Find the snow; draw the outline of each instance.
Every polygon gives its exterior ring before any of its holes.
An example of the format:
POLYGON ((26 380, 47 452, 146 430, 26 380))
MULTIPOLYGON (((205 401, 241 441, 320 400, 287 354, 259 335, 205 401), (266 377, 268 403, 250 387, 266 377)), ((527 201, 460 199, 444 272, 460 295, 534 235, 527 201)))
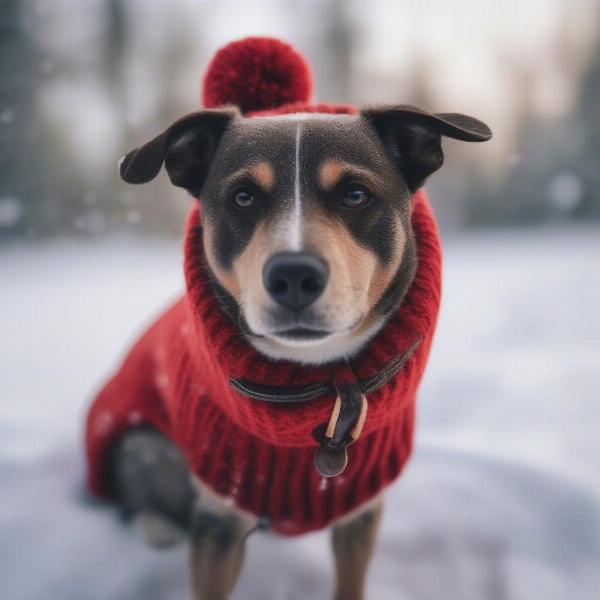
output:
MULTIPOLYGON (((444 299, 438 334, 420 396, 416 452, 403 477, 390 489, 380 540, 369 577, 369 598, 404 600, 532 600, 594 600, 600 596, 600 453, 598 393, 600 389, 600 235, 592 229, 472 233, 446 241, 444 299)), ((112 239, 92 242, 64 241, 2 247, 0 254, 0 390, 0 586, 2 597, 14 600, 82 600, 188 598, 185 550, 159 552, 145 547, 111 510, 88 500, 82 492, 81 423, 92 394, 122 357, 132 339, 182 287, 180 247, 177 242, 112 239)), ((327 597, 332 585, 331 557, 325 532, 290 540, 258 533, 250 537, 246 561, 234 599, 286 600, 327 597)))

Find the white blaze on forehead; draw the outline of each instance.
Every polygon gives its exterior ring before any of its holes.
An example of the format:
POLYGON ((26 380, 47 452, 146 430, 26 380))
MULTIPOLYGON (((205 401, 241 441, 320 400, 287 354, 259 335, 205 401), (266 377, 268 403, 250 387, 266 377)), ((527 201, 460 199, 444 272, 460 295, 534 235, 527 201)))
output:
POLYGON ((301 122, 298 122, 296 127, 295 148, 294 194, 294 202, 289 231, 289 241, 291 249, 295 251, 301 250, 302 242, 302 214, 301 191, 300 181, 301 169, 300 155, 301 137, 301 122))
POLYGON ((274 116, 254 117, 250 120, 260 123, 260 120, 282 123, 287 122, 295 126, 295 141, 293 203, 292 208, 283 216, 277 229, 277 235, 281 246, 292 251, 301 251, 303 239, 303 212, 301 178, 302 154, 301 144, 303 131, 303 125, 309 124, 314 121, 327 120, 335 121, 356 118, 354 115, 321 113, 301 113, 296 113, 274 116))

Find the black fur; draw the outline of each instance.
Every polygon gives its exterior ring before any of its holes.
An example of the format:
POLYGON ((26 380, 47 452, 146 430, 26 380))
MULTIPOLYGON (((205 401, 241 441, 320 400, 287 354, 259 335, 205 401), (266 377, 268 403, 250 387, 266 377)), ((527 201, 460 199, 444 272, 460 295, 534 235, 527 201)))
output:
POLYGON ((239 112, 233 108, 226 110, 211 110, 192 113, 178 120, 163 132, 145 144, 131 151, 123 157, 119 165, 119 173, 124 181, 134 184, 145 183, 155 178, 164 163, 168 174, 173 184, 187 189, 194 194, 200 192, 214 154, 224 131, 239 112))
POLYGON ((191 485, 188 466, 179 449, 154 429, 147 427, 140 427, 130 431, 115 442, 106 465, 106 484, 109 492, 122 508, 126 516, 135 515, 141 512, 150 512, 160 514, 184 531, 189 531, 196 497, 196 492, 191 485))
MULTIPOLYGON (((329 115, 301 120, 300 181, 303 211, 315 207, 344 225, 357 242, 375 255, 382 266, 388 265, 396 253, 392 214, 399 218, 407 237, 403 260, 393 281, 376 307, 378 313, 384 315, 392 311, 401 301, 411 283, 416 267, 416 251, 410 225, 409 199, 431 173, 440 168, 443 162, 441 135, 467 141, 486 141, 492 134, 479 120, 459 114, 430 114, 408 105, 364 110, 360 115, 329 115), (319 167, 330 158, 360 167, 353 173, 349 173, 330 190, 321 189, 318 179, 319 167), (347 208, 341 201, 349 185, 360 185, 367 189, 371 199, 365 206, 355 209, 347 208)), ((121 175, 127 181, 138 184, 156 176, 163 161, 173 184, 186 189, 201 201, 203 213, 214 225, 213 253, 221 268, 229 269, 248 244, 259 222, 273 223, 290 216, 295 193, 296 134, 299 123, 295 118, 275 117, 241 118, 234 109, 195 113, 177 121, 162 134, 126 156, 121 166, 121 175), (273 167, 275 178, 272 188, 266 190, 243 170, 265 160, 273 167), (241 210, 232 200, 240 189, 247 189, 256 199, 251 207, 241 210)), ((217 295, 226 305, 228 312, 240 315, 222 288, 217 295)))
POLYGON ((485 124, 475 118, 460 114, 452 113, 431 114, 412 106, 400 105, 402 106, 377 108, 363 111, 363 116, 374 128, 387 151, 402 174, 410 191, 414 192, 425 183, 426 178, 442 166, 444 158, 441 143, 441 135, 464 141, 478 142, 487 141, 491 136, 491 132, 485 124))
POLYGON ((211 512, 198 510, 194 515, 190 533, 193 544, 200 545, 209 540, 218 555, 223 555, 227 553, 235 543, 239 543, 239 537, 236 532, 239 527, 239 520, 233 515, 218 515, 211 512))
MULTIPOLYGON (((302 195, 303 210, 310 210, 313 206, 345 224, 357 241, 376 255, 382 264, 387 264, 394 255, 391 214, 408 214, 408 190, 381 144, 363 119, 344 116, 335 119, 309 120, 302 122, 300 187, 302 195), (347 177, 331 190, 322 190, 316 178, 321 164, 328 159, 335 159, 367 168, 375 174, 367 181, 362 174, 347 177), (342 206, 343 191, 351 184, 360 184, 366 187, 373 196, 373 201, 361 209, 350 209, 342 206)), ((259 221, 273 222, 290 212, 294 201, 296 121, 289 119, 271 119, 260 118, 234 121, 223 137, 201 195, 202 208, 216 225, 214 244, 214 254, 222 267, 228 268, 249 242, 259 221), (224 187, 223 183, 233 173, 260 161, 267 161, 273 166, 276 176, 274 186, 268 193, 247 177, 231 181, 224 187), (248 187, 256 199, 256 206, 240 211, 230 200, 240 187, 248 187)))

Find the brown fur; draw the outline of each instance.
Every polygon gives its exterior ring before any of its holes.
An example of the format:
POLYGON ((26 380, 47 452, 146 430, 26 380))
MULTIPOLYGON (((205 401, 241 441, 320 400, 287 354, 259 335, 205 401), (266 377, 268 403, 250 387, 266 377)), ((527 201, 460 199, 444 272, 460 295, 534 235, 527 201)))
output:
MULTIPOLYGON (((358 115, 319 116, 242 118, 236 109, 204 111, 180 119, 155 138, 128 153, 120 164, 121 177, 130 183, 144 183, 156 177, 163 163, 173 184, 186 189, 201 202, 205 253, 211 272, 220 288, 219 299, 229 294, 249 326, 248 310, 256 323, 249 339, 256 344, 271 333, 275 358, 285 358, 277 333, 257 330, 274 326, 267 309, 274 307, 262 282, 264 263, 278 251, 311 252, 327 262, 329 279, 309 307, 313 321, 324 325, 325 331, 340 334, 348 352, 352 344, 342 338, 351 327, 357 352, 403 299, 416 270, 416 249, 410 226, 410 197, 443 162, 441 135, 477 143, 491 138, 489 127, 474 118, 454 113, 432 114, 407 105, 366 109, 358 115), (239 183, 252 180, 260 195, 247 213, 233 210, 229 200, 236 195, 239 183), (349 213, 343 182, 364 187, 377 202, 349 213), (300 216, 303 224, 299 244, 300 228, 293 228, 294 247, 286 247, 287 226, 300 216), (209 157, 197 152, 199 142, 213 149, 209 157)), ((190 533, 192 586, 195 600, 224 600, 230 595, 241 568, 245 536, 257 520, 217 498, 204 503, 212 495, 203 485, 194 501, 190 499, 189 475, 184 466, 170 489, 155 489, 160 481, 141 468, 137 480, 123 476, 118 496, 125 507, 138 500, 142 483, 153 492, 137 508, 173 517, 190 533), (174 496, 184 508, 172 508, 174 496)), ((336 569, 335 600, 362 600, 368 564, 373 551, 382 509, 380 499, 333 525, 332 538, 336 569)), ((115 473, 124 472, 129 463, 144 465, 142 450, 115 458, 115 473)), ((326 362, 335 354, 339 359, 338 336, 324 354, 316 355, 316 362, 326 362)), ((164 450, 164 443, 152 436, 142 439, 143 445, 164 450)), ((172 466, 158 462, 155 475, 174 472, 172 466)), ((298 356, 315 358, 315 346, 292 358, 302 362, 298 356)))
POLYGON ((275 172, 272 164, 267 161, 261 161, 251 166, 249 170, 250 174, 254 177, 258 185, 268 192, 271 191, 275 181, 275 172))
POLYGON ((334 600, 363 600, 366 574, 375 546, 383 509, 383 501, 379 498, 370 506, 351 518, 334 525, 331 536, 336 570, 334 600))
POLYGON ((273 166, 269 161, 260 161, 249 166, 241 168, 236 171, 226 178, 225 182, 241 180, 244 176, 248 176, 255 181, 256 184, 266 192, 269 192, 273 187, 275 180, 275 174, 273 166))
MULTIPOLYGON (((335 277, 331 278, 330 283, 323 297, 323 301, 327 302, 331 310, 346 310, 349 304, 355 304, 362 295, 361 313, 364 319, 368 317, 373 318, 372 311, 395 275, 402 260, 405 237, 402 225, 399 219, 395 219, 396 243, 398 250, 393 261, 385 266, 380 265, 372 252, 360 245, 340 222, 314 209, 307 217, 307 246, 314 249, 327 260, 335 277)), ((367 319, 355 333, 359 334, 371 319, 367 319)))
POLYGON ((216 259, 213 252, 213 234, 214 228, 210 220, 207 219, 204 223, 203 228, 203 238, 204 252, 209 266, 212 272, 223 288, 228 291, 239 305, 241 298, 241 291, 239 278, 234 270, 229 270, 222 268, 216 259))
POLYGON ((225 505, 219 497, 194 478, 199 497, 192 520, 190 535, 190 548, 189 561, 191 582, 194 600, 225 600, 232 592, 240 572, 245 550, 245 538, 256 524, 256 518, 248 514, 225 505))
MULTIPOLYGON (((226 600, 234 588, 240 572, 245 550, 245 541, 255 522, 248 515, 233 508, 225 508, 217 499, 217 504, 209 510, 198 510, 193 520, 190 543, 190 573, 194 600, 226 600)), ((379 497, 362 509, 353 513, 333 526, 331 533, 331 540, 335 565, 335 583, 334 600, 363 600, 367 571, 374 550, 383 508, 383 498, 379 497)), ((202 485, 202 494, 208 492, 202 485)))
POLYGON ((371 170, 363 166, 335 159, 324 160, 319 168, 318 180, 321 187, 326 191, 334 187, 343 176, 348 175, 352 175, 359 179, 363 179, 368 182, 374 191, 380 189, 380 177, 371 170))
MULTIPOLYGON (((372 325, 377 317, 373 311, 395 276, 403 259, 406 236, 402 222, 396 215, 389 215, 394 222, 396 252, 392 261, 384 265, 380 264, 372 252, 359 244, 342 223, 315 207, 311 207, 304 217, 304 239, 306 246, 327 260, 333 275, 319 303, 324 314, 333 315, 356 309, 356 327, 351 336, 360 336, 372 325)), ((208 219, 205 223, 204 247, 209 265, 218 282, 234 298, 238 305, 249 302, 258 307, 268 305, 269 299, 262 283, 262 268, 268 258, 284 247, 276 225, 259 224, 243 252, 237 257, 230 270, 222 268, 214 257, 212 237, 214 227, 208 219)), ((319 182, 324 187, 335 185, 339 178, 348 172, 369 171, 341 161, 326 160, 319 169, 319 182)), ((275 174, 272 166, 266 160, 243 171, 251 173, 264 186, 273 185, 275 174)), ((237 171, 233 177, 240 177, 237 171)))

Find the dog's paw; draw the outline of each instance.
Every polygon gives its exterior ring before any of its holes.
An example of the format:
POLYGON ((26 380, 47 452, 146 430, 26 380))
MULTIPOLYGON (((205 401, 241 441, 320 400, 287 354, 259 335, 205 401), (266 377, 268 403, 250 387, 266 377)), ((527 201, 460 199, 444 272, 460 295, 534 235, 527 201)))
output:
POLYGON ((145 511, 137 514, 132 517, 131 525, 135 533, 146 543, 156 548, 163 549, 173 548, 185 542, 187 539, 186 533, 179 527, 159 514, 149 511, 145 511))

